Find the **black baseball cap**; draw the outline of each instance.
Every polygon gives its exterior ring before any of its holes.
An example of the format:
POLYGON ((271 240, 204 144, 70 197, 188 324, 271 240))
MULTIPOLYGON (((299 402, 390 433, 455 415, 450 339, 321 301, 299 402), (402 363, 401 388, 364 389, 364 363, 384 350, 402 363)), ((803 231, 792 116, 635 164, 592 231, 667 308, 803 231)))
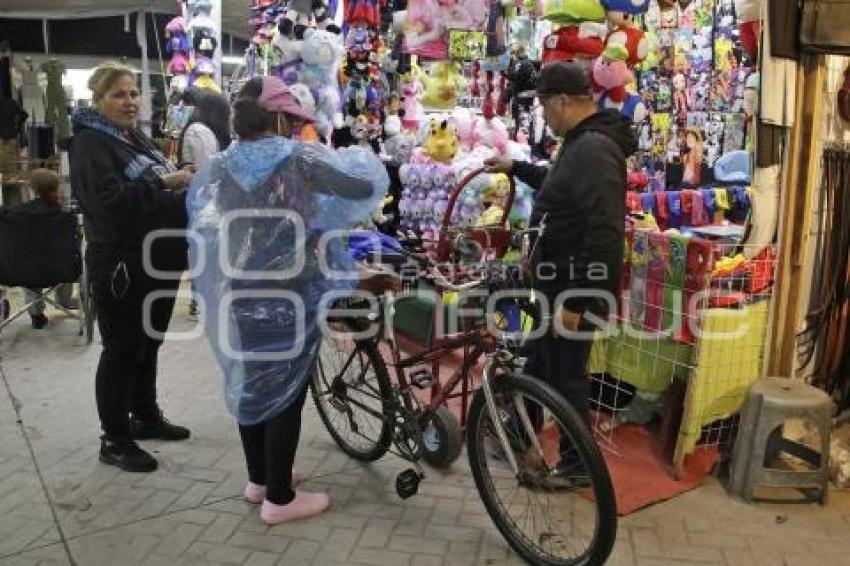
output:
POLYGON ((574 62, 555 62, 543 67, 538 76, 536 84, 535 94, 539 97, 557 94, 578 95, 592 95, 592 89, 589 74, 590 70, 587 65, 574 62))

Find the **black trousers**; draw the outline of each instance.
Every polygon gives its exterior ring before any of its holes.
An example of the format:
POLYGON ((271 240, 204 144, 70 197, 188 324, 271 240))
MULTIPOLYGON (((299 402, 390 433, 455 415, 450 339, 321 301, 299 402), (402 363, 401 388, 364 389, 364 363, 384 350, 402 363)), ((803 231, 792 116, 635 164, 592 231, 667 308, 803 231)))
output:
POLYGON ((158 352, 162 342, 160 337, 152 336, 148 329, 160 333, 167 331, 175 301, 174 296, 180 281, 155 279, 145 274, 140 257, 132 257, 90 246, 86 259, 93 285, 93 296, 99 329, 102 337, 103 347, 96 374, 96 395, 98 412, 105 435, 112 440, 130 439, 129 412, 143 420, 158 418, 160 411, 157 401, 156 385, 158 352), (170 296, 157 299, 148 305, 149 317, 145 316, 145 297, 156 291, 170 292, 170 296), (150 325, 146 330, 145 318, 150 325))
POLYGON ((255 425, 248 426, 238 425, 245 455, 249 478, 252 483, 266 486, 266 500, 281 506, 289 503, 296 497, 292 487, 292 471, 301 429, 301 415, 307 392, 306 383, 303 390, 285 410, 268 421, 255 425))
POLYGON ((589 399, 591 392, 591 384, 587 376, 587 364, 592 342, 588 340, 575 340, 553 335, 549 332, 527 344, 523 353, 526 357, 524 373, 538 378, 555 388, 585 419, 589 411, 589 399))

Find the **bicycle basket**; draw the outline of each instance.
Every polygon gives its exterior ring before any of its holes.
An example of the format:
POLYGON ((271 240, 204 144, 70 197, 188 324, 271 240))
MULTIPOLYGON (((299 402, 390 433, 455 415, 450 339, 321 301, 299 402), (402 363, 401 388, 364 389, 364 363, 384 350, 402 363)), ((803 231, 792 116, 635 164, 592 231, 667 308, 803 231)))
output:
POLYGON ((471 180, 484 172, 483 168, 473 171, 460 181, 450 196, 442 223, 436 251, 436 261, 441 262, 451 261, 459 241, 473 241, 481 247, 485 259, 498 259, 503 257, 509 248, 511 240, 511 230, 505 227, 515 198, 516 188, 514 179, 509 176, 509 192, 500 222, 496 224, 483 226, 463 226, 449 227, 457 200, 471 180))

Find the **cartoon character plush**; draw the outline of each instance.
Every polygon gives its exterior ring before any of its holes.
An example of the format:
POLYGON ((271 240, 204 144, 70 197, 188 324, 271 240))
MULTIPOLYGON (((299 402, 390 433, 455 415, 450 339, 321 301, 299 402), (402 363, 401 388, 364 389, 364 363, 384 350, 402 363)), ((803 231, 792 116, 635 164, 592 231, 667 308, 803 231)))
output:
POLYGON ((640 123, 646 116, 646 108, 638 94, 627 91, 626 86, 634 80, 634 76, 624 60, 611 60, 603 56, 596 59, 592 68, 592 77, 597 98, 597 103, 600 109, 617 109, 636 123, 640 123))
POLYGON ((421 103, 418 98, 422 91, 422 86, 415 74, 412 70, 411 72, 403 75, 401 84, 403 113, 402 120, 403 126, 408 129, 416 129, 421 121, 423 112, 421 103))
POLYGON ((215 65, 209 58, 202 57, 197 59, 193 72, 194 75, 193 86, 198 88, 212 91, 218 93, 222 92, 220 88, 213 78, 215 74, 215 65))
POLYGON ((185 19, 179 16, 174 18, 166 25, 165 34, 167 38, 166 51, 172 55, 168 68, 169 73, 177 75, 188 74, 190 65, 188 54, 191 50, 191 46, 187 36, 187 31, 185 19))
POLYGON ((301 51, 303 44, 303 35, 296 37, 291 20, 283 19, 276 29, 271 44, 275 54, 275 74, 281 78, 287 85, 292 85, 299 81, 302 61, 301 56, 301 51))
POLYGON ((340 36, 330 31, 317 29, 307 29, 304 34, 301 56, 303 62, 301 70, 301 81, 310 87, 316 101, 317 113, 317 126, 320 132, 327 135, 334 126, 341 124, 341 116, 338 115, 340 102, 338 75, 339 65, 345 52, 340 36))
POLYGON ((607 19, 615 26, 634 26, 634 18, 648 11, 650 0, 602 0, 602 4, 605 10, 607 19))
POLYGON ((476 127, 476 118, 472 113, 470 109, 459 107, 454 110, 450 118, 450 123, 455 130, 462 152, 470 152, 476 144, 478 140, 475 129, 476 127))
POLYGON ((424 145, 424 152, 435 161, 444 163, 449 161, 456 155, 458 148, 458 142, 457 137, 454 131, 445 120, 439 123, 435 120, 432 120, 430 128, 430 134, 424 145))
POLYGON ((625 60, 629 67, 634 67, 643 61, 647 56, 649 49, 649 44, 642 30, 636 27, 624 26, 614 28, 607 38, 605 52, 606 56, 610 58, 625 60))
POLYGON ((601 3, 597 0, 544 0, 543 17, 555 23, 567 24, 592 21, 602 22, 606 19, 605 10, 601 3))
POLYGON ((508 147, 509 135, 507 128, 502 120, 498 118, 493 118, 479 117, 476 123, 475 130, 478 143, 483 146, 493 149, 500 153, 505 153, 508 147))
POLYGON ((464 88, 465 83, 459 74, 459 68, 456 62, 438 62, 433 65, 425 83, 425 89, 421 99, 424 106, 435 109, 446 110, 454 108, 457 103, 458 91, 464 88))
POLYGON ((604 47, 604 43, 607 32, 607 25, 590 22, 585 22, 580 24, 562 27, 554 33, 546 36, 543 45, 542 63, 547 64, 558 61, 571 61, 581 58, 592 59, 602 54, 604 47))

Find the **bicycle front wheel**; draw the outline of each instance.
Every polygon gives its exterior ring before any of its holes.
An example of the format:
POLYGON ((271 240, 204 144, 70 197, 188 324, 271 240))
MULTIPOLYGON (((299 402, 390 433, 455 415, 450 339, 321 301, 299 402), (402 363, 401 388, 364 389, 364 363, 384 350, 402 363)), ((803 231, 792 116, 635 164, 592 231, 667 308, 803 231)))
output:
POLYGON ((508 448, 516 460, 518 471, 514 472, 487 405, 483 390, 477 393, 471 405, 467 433, 467 450, 472 473, 486 510, 511 547, 528 562, 537 565, 602 565, 610 554, 616 537, 617 519, 613 488, 604 461, 590 431, 576 411, 552 388, 539 380, 515 374, 498 376, 492 383, 496 414, 504 430, 508 448))

